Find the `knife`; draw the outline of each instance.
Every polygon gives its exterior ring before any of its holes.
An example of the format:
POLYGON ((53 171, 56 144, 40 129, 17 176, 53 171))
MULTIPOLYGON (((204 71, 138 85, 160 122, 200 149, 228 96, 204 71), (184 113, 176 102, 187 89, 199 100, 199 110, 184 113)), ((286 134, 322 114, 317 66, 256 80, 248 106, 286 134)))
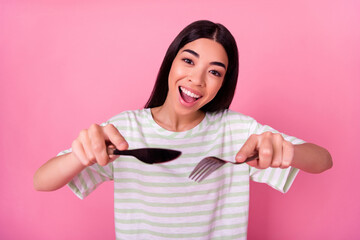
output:
POLYGON ((113 148, 108 148, 108 154, 111 155, 126 155, 135 157, 139 160, 147 164, 157 164, 167 162, 173 160, 177 158, 181 155, 181 152, 176 150, 161 148, 143 148, 127 150, 120 150, 113 148))

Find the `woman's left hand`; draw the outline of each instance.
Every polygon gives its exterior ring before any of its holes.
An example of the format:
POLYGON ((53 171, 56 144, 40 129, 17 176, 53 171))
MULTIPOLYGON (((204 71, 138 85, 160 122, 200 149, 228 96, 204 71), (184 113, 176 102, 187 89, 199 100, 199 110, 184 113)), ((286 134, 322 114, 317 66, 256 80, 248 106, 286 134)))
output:
POLYGON ((294 145, 288 141, 287 142, 280 133, 265 132, 259 135, 255 134, 251 135, 239 151, 236 156, 236 161, 241 162, 245 161, 247 157, 254 155, 257 151, 259 154, 259 159, 247 162, 247 164, 251 166, 256 168, 263 169, 270 167, 277 168, 288 168, 291 164, 293 160, 294 156, 294 145))

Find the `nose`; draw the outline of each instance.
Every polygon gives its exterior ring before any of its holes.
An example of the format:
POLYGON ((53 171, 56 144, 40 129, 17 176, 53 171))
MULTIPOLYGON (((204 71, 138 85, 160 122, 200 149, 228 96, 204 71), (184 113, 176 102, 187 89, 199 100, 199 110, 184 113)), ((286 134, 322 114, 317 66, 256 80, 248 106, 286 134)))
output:
POLYGON ((206 85, 206 71, 202 69, 198 68, 194 69, 192 69, 189 80, 196 85, 201 86, 203 86, 202 87, 206 85))

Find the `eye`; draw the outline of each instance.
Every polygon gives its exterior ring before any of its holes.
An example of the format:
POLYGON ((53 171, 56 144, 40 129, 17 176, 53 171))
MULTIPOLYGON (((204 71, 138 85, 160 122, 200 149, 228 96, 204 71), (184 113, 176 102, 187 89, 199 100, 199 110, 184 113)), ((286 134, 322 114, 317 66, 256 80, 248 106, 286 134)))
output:
POLYGON ((222 76, 221 73, 217 72, 219 71, 214 70, 210 70, 209 72, 214 75, 218 77, 221 77, 222 76))
POLYGON ((194 64, 192 60, 187 58, 184 58, 183 60, 185 63, 193 65, 194 64))

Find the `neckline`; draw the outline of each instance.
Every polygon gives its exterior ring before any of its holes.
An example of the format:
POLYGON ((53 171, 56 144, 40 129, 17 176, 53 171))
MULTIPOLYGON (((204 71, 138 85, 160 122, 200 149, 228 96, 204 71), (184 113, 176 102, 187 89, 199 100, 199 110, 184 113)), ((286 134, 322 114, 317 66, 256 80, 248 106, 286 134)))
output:
POLYGON ((192 134, 197 132, 204 128, 208 123, 208 115, 206 112, 205 115, 201 122, 192 128, 188 130, 177 132, 166 129, 159 125, 154 119, 150 108, 145 108, 144 110, 146 113, 148 120, 150 124, 154 129, 157 132, 163 135, 168 136, 174 137, 191 136, 192 134))

